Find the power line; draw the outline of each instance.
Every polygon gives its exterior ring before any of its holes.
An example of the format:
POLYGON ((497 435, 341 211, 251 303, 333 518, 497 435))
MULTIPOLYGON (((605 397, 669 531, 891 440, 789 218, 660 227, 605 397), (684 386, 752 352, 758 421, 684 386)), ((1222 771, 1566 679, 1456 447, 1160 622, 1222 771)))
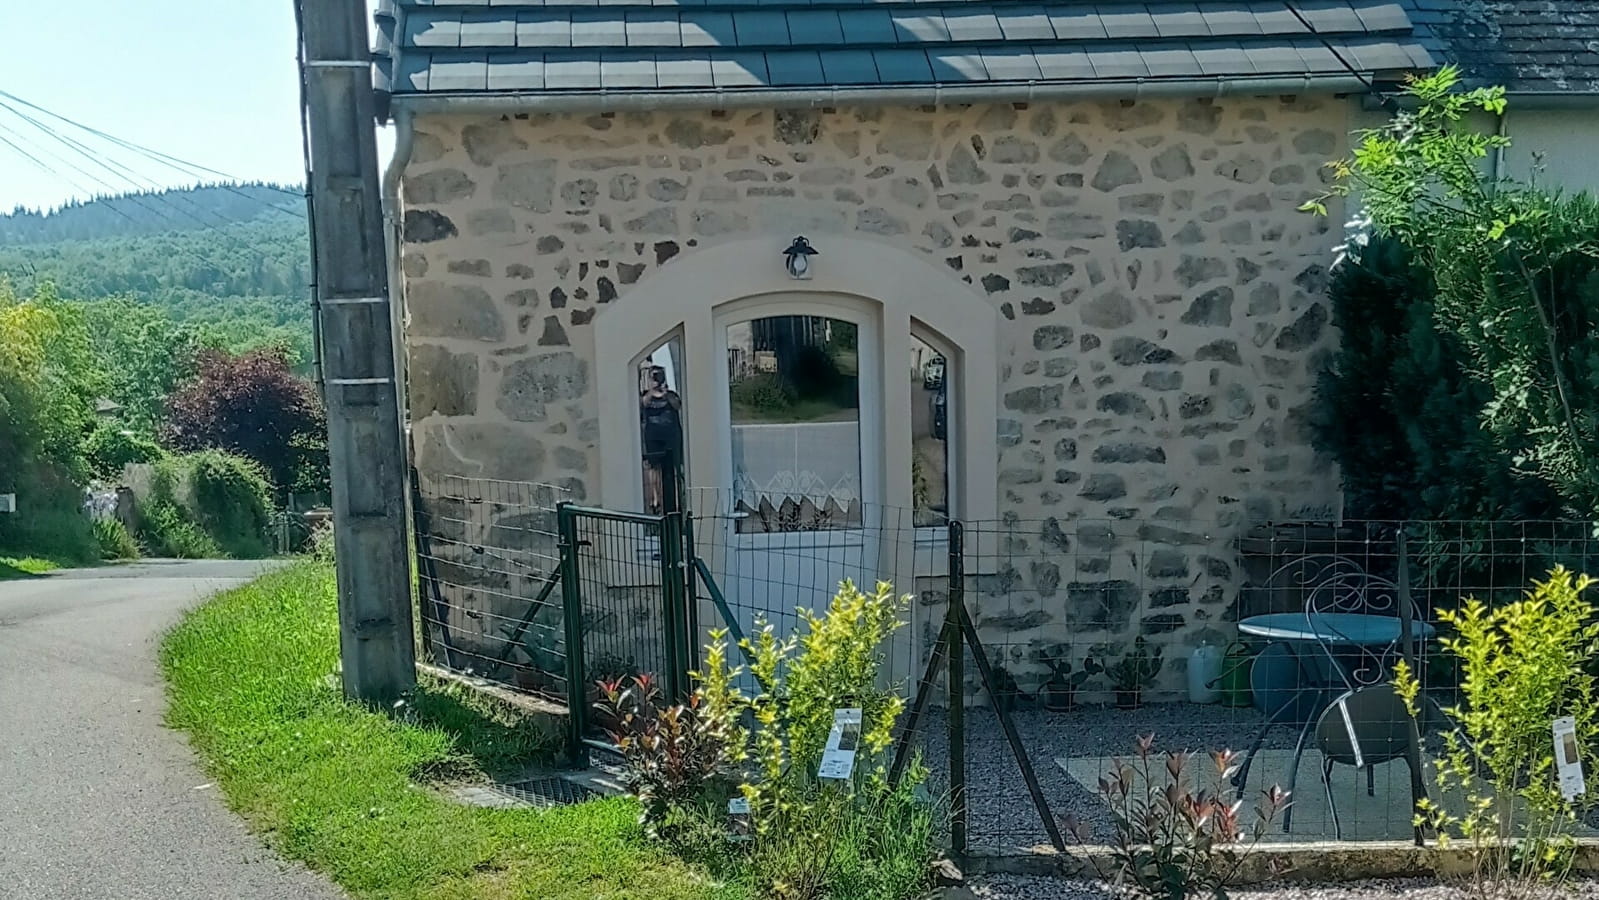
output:
MULTIPOLYGON (((146 157, 159 164, 193 178, 203 183, 207 174, 234 182, 243 183, 243 179, 228 173, 170 155, 82 123, 1 89, 0 96, 52 117, 125 149, 146 157)), ((230 184, 222 183, 215 186, 271 209, 302 217, 306 214, 304 210, 277 205, 245 192, 230 184)), ((302 199, 301 193, 267 184, 261 184, 264 189, 302 199)))
MULTIPOLYGON (((45 125, 0 101, 0 108, 12 113, 68 148, 117 175, 115 171, 96 158, 94 154, 45 125)), ((78 165, 69 159, 59 156, 51 156, 54 161, 83 175, 113 194, 124 193, 126 189, 111 183, 78 165)), ((125 193, 125 199, 173 225, 181 225, 162 210, 144 202, 143 198, 135 193, 125 193)), ((178 214, 185 215, 202 228, 212 227, 195 217, 173 207, 168 207, 178 214)))
MULTIPOLYGON (((195 170, 236 182, 243 181, 237 176, 152 149, 127 139, 116 136, 77 121, 19 97, 0 88, 0 96, 46 114, 104 139, 140 153, 163 161, 171 168, 193 175, 195 170)), ((267 189, 299 198, 299 193, 266 184, 267 189)))
MULTIPOLYGON (((10 139, 0 136, 0 140, 47 173, 61 180, 80 192, 92 196, 94 192, 84 187, 27 151, 10 139)), ((48 156, 43 150, 14 130, 0 123, 0 129, 48 156)), ((135 224, 139 224, 134 218, 108 202, 105 206, 114 213, 135 224)))
MULTIPOLYGON (((0 121, 0 131, 11 135, 16 141, 0 135, 0 140, 44 171, 64 181, 75 189, 86 194, 94 194, 52 166, 45 159, 71 168, 96 182, 113 190, 118 190, 100 178, 56 154, 50 152, 0 121), (21 146, 17 141, 27 144, 45 158, 41 159, 21 146)), ((224 274, 227 268, 219 261, 208 259, 180 244, 171 244, 169 249, 197 266, 196 273, 211 271, 224 274)), ((145 199, 161 201, 160 195, 125 194, 120 198, 136 205, 170 224, 180 225, 162 211, 145 203, 145 199)), ((256 251, 224 230, 228 223, 221 228, 209 225, 190 216, 204 230, 249 255, 256 251)), ((48 127, 0 102, 0 108, 12 112, 78 152, 87 153, 86 148, 74 147, 74 141, 56 134, 48 127)), ((140 222, 109 199, 100 201, 106 209, 137 226, 147 226, 149 222, 140 222)), ((37 271, 30 273, 37 279, 37 271)))
MULTIPOLYGON (((199 215, 208 215, 222 227, 227 227, 228 222, 181 195, 166 196, 150 191, 151 187, 160 188, 157 182, 108 157, 104 158, 82 142, 62 134, 45 124, 0 100, 0 109, 7 110, 96 165, 134 186, 137 194, 148 197, 154 202, 167 204, 168 208, 188 217, 203 227, 214 227, 198 220, 198 216, 178 209, 171 201, 179 201, 190 207, 199 215)), ((112 186, 97 178, 95 180, 117 193, 126 190, 112 186)))

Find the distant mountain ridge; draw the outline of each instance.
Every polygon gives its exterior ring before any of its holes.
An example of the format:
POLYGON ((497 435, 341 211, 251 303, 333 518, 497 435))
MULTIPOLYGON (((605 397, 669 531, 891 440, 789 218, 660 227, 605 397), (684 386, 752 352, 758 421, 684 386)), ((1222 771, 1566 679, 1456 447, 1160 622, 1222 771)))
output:
POLYGON ((254 221, 303 222, 305 209, 300 186, 261 182, 215 184, 97 197, 86 201, 74 200, 54 210, 32 210, 19 207, 8 214, 0 214, 0 247, 8 247, 212 229, 254 221))

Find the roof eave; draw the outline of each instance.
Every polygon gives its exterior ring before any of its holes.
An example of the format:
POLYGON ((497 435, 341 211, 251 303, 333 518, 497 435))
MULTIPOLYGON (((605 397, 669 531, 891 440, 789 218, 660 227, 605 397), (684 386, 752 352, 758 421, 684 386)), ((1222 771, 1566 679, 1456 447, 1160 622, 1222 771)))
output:
POLYGON ((1098 79, 1091 81, 1067 81, 777 89, 768 87, 701 90, 638 90, 547 92, 457 92, 393 93, 392 105, 418 115, 441 114, 511 115, 541 113, 594 113, 660 110, 696 110, 829 107, 884 105, 914 106, 1008 102, 1028 102, 1250 95, 1261 96, 1312 93, 1367 93, 1371 79, 1353 74, 1305 74, 1289 76, 1222 76, 1199 78, 1098 79))

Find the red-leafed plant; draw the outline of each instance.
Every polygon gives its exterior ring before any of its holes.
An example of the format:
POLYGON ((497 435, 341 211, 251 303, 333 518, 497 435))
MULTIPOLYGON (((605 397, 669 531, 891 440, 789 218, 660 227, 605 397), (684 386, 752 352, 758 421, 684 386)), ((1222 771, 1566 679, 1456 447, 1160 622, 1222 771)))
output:
POLYGON ((598 683, 602 698, 595 704, 609 736, 626 761, 626 784, 644 806, 643 821, 647 834, 656 838, 669 821, 673 810, 702 800, 712 779, 716 776, 731 734, 723 718, 707 714, 705 700, 697 693, 684 704, 668 705, 652 675, 643 674, 598 683))
MULTIPOLYGON (((1211 765, 1189 775, 1190 763, 1199 754, 1155 751, 1153 735, 1138 738, 1131 760, 1113 759, 1111 769, 1099 779, 1099 793, 1109 811, 1113 827, 1111 854, 1116 871, 1104 874, 1154 900, 1185 900, 1199 896, 1225 900, 1228 886, 1246 857, 1256 847, 1288 804, 1288 794, 1276 786, 1265 789, 1247 824, 1240 814, 1242 803, 1231 781, 1237 770, 1237 754, 1227 749, 1207 755, 1211 765)), ((1064 823, 1076 840, 1086 843, 1091 835, 1085 824, 1069 818, 1064 823)))
POLYGON ((266 347, 235 355, 221 350, 204 351, 197 359, 196 375, 168 397, 168 417, 162 437, 166 445, 185 452, 217 448, 252 459, 262 466, 278 489, 320 490, 326 485, 326 419, 312 384, 293 373, 286 352, 280 348, 266 347))

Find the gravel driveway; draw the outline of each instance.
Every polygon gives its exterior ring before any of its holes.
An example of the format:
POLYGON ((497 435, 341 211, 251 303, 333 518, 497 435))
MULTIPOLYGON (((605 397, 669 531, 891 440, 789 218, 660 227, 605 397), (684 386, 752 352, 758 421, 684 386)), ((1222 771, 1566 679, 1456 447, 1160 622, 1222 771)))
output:
POLYGON ((160 634, 185 610, 213 592, 241 583, 261 570, 263 563, 153 561, 140 564, 56 573, 42 578, 0 582, 0 896, 41 900, 95 898, 178 900, 227 897, 242 900, 319 900, 342 896, 320 878, 266 850, 224 806, 181 735, 161 727, 165 690, 154 659, 160 634))

